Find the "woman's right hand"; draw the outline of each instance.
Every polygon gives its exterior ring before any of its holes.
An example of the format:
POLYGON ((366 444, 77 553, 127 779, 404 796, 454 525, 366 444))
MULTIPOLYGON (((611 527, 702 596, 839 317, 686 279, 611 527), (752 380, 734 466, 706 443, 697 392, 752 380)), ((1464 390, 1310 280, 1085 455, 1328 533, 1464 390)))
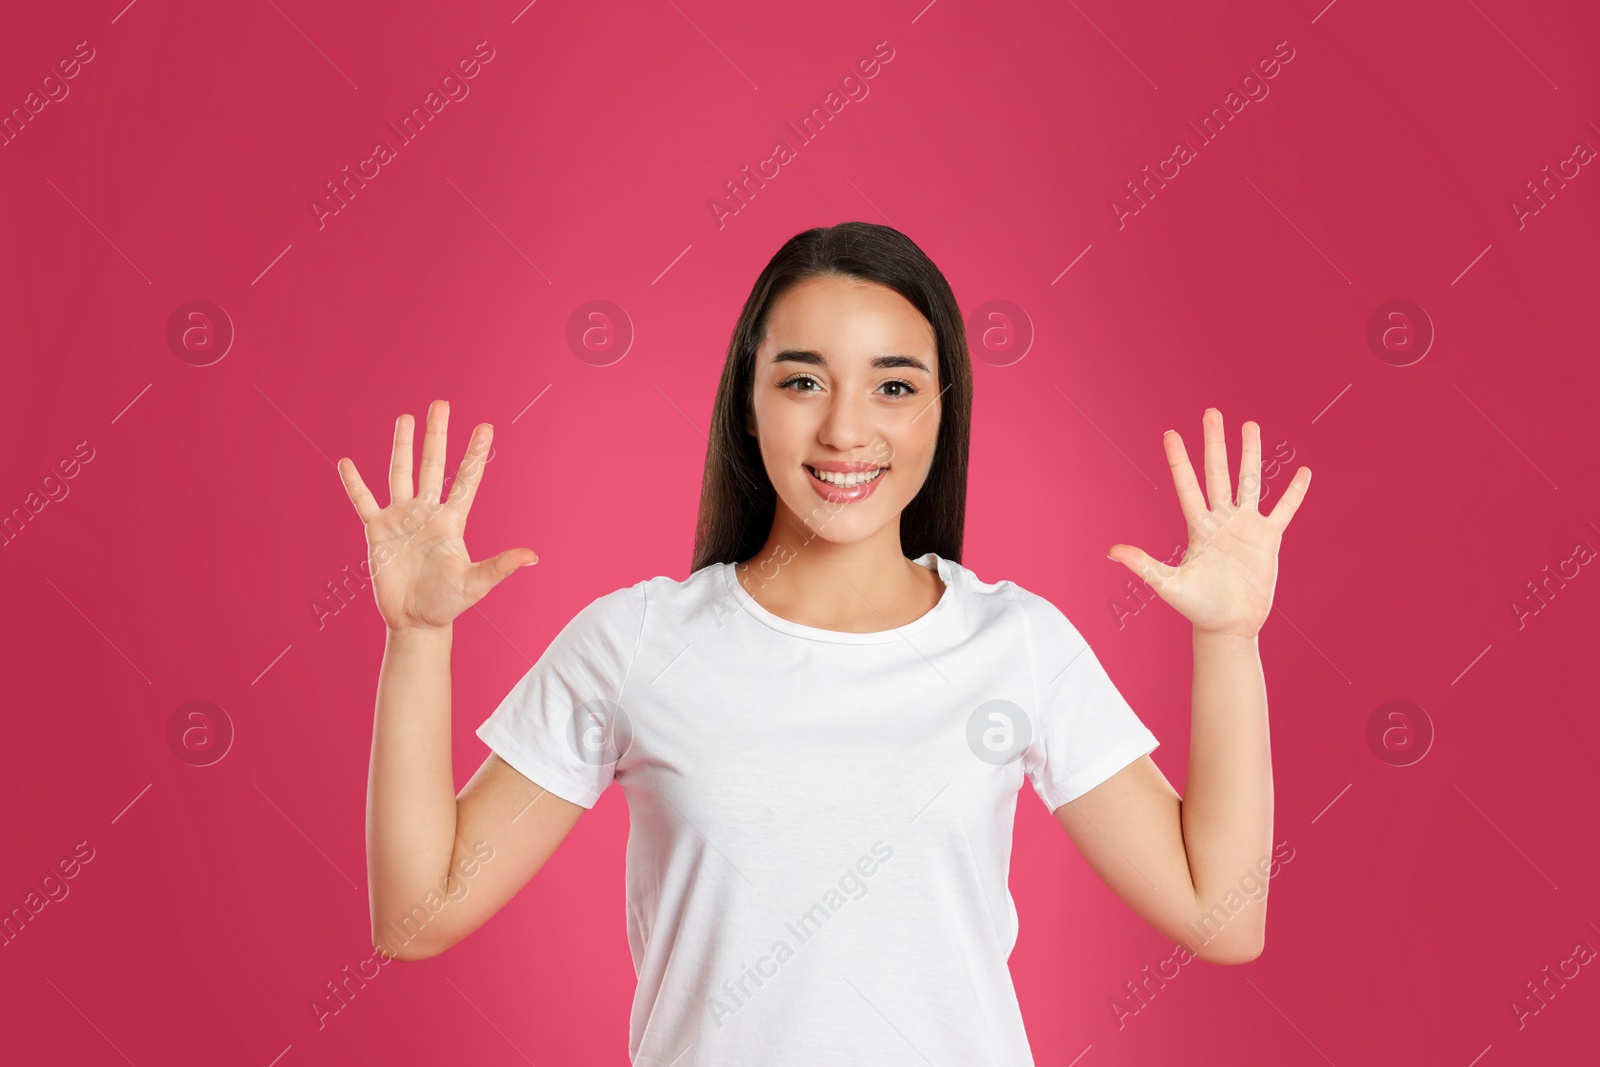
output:
POLYGON ((475 563, 468 556, 463 537, 467 516, 480 481, 494 428, 480 423, 473 432, 447 500, 442 500, 449 402, 437 400, 429 408, 415 495, 412 488, 413 417, 406 413, 397 418, 389 478, 390 506, 380 509, 349 458, 341 458, 338 467, 345 489, 365 526, 371 578, 379 610, 390 632, 444 628, 518 568, 538 561, 534 551, 524 548, 511 549, 475 563))

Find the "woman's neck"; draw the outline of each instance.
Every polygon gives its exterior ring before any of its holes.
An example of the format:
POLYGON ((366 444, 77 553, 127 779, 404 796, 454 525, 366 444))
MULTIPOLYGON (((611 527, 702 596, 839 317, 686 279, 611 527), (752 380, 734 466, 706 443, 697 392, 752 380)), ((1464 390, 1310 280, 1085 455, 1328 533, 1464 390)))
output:
POLYGON ((861 542, 833 543, 802 527, 798 536, 779 518, 760 552, 735 566, 740 583, 763 608, 788 621, 827 630, 857 633, 876 632, 901 627, 930 612, 945 591, 940 575, 904 557, 897 523, 886 527, 861 542))

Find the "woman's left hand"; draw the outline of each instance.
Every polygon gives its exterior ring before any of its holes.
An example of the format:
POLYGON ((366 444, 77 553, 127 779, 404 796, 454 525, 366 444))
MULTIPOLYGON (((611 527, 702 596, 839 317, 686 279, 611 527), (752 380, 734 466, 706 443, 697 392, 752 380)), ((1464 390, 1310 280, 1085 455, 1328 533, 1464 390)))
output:
POLYGON ((1107 555, 1131 569, 1192 623, 1196 631, 1254 637, 1264 624, 1270 610, 1277 573, 1277 556, 1282 534, 1296 512, 1310 482, 1310 468, 1299 467, 1274 508, 1264 517, 1258 510, 1261 476, 1260 427, 1249 420, 1242 425, 1242 455, 1237 502, 1232 491, 1222 414, 1212 407, 1203 416, 1205 496, 1201 491, 1179 433, 1167 430, 1163 443, 1188 531, 1188 546, 1178 567, 1163 564, 1135 546, 1114 544, 1107 555))

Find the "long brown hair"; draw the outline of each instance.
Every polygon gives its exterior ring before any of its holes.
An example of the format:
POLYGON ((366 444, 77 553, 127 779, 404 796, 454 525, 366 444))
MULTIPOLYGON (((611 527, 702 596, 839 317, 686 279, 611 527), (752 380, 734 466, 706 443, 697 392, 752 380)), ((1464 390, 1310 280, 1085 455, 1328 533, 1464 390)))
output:
POLYGON ((791 237, 770 260, 754 284, 733 330, 714 406, 703 478, 692 571, 720 562, 737 563, 760 551, 772 527, 777 497, 764 466, 756 439, 747 432, 745 419, 752 402, 755 352, 765 336, 769 308, 792 286, 811 277, 830 275, 875 282, 898 292, 928 320, 935 334, 941 387, 939 428, 934 456, 923 487, 900 514, 901 551, 912 560, 930 551, 958 563, 962 552, 972 399, 971 366, 962 314, 947 280, 922 250, 901 232, 889 226, 853 221, 808 230, 791 237))

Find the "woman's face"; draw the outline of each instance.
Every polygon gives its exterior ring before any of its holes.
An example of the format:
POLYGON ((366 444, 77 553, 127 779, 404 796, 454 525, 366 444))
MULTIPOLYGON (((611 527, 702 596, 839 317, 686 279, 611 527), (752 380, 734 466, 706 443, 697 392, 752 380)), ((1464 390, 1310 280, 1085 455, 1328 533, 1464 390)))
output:
POLYGON ((765 468, 778 496, 779 521, 785 509, 813 535, 839 543, 861 541, 894 521, 922 487, 934 456, 940 419, 937 347, 932 326, 900 293, 874 282, 823 275, 795 284, 769 308, 766 335, 755 354, 752 406, 745 425, 757 436, 765 468))

